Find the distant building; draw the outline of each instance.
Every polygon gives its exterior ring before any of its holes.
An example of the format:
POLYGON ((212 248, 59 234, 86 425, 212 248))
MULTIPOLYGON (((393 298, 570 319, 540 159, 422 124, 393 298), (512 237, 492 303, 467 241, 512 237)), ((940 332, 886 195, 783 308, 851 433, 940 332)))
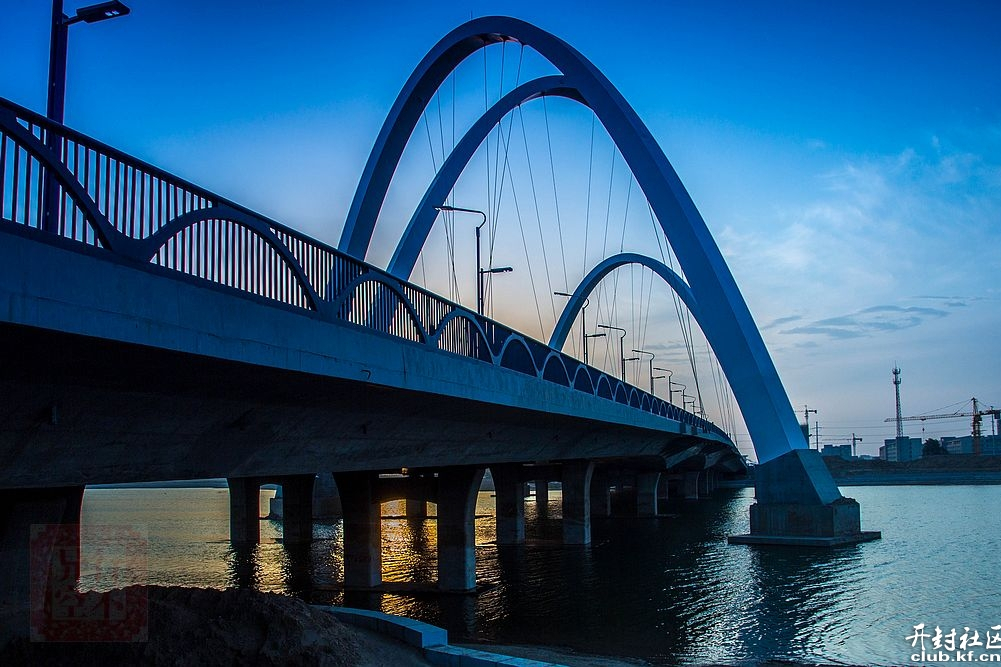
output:
POLYGON ((884 445, 880 447, 880 458, 883 460, 897 462, 904 462, 916 460, 922 457, 922 443, 920 438, 903 437, 884 440, 884 445))
POLYGON ((840 445, 825 445, 821 451, 821 456, 826 457, 840 458, 844 460, 853 460, 852 445, 848 444, 844 444, 840 445))
MULTIPOLYGON (((941 439, 942 446, 945 447, 949 454, 973 454, 973 442, 972 435, 958 437, 950 436, 946 436, 941 439)), ((1001 456, 1001 436, 991 435, 985 435, 981 437, 981 455, 988 456, 1001 456)))

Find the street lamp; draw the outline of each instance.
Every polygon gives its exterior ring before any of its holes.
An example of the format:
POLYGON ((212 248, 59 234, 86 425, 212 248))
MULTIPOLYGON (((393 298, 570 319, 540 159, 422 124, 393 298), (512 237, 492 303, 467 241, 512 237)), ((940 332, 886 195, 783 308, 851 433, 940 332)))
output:
MULTIPOLYGON (((684 409, 684 400, 685 392, 687 388, 683 383, 673 383, 674 386, 679 386, 682 388, 683 404, 684 409)), ((671 396, 670 389, 672 382, 673 381, 669 380, 669 396, 671 396)), ((673 397, 671 401, 673 404, 673 397)))
POLYGON ((476 246, 477 280, 477 313, 482 315, 484 301, 483 278, 484 274, 493 274, 510 272, 514 271, 512 267, 502 267, 483 269, 481 261, 481 230, 487 221, 487 217, 484 211, 474 209, 444 205, 440 206, 436 206, 435 209, 441 212, 457 212, 477 214, 482 216, 482 221, 475 229, 476 246))
POLYGON ((623 342, 627 332, 624 328, 609 325, 597 324, 598 328, 602 328, 621 332, 620 341, 621 380, 625 383, 625 375, 626 371, 625 367, 626 359, 624 355, 624 346, 623 342))
POLYGON ((666 376, 657 376, 657 378, 662 378, 667 377, 669 380, 669 403, 673 403, 673 394, 672 385, 674 384, 672 380, 673 376, 673 371, 669 369, 658 367, 654 367, 653 370, 662 371, 669 374, 666 376))
MULTIPOLYGON (((79 8, 72 18, 63 13, 63 0, 53 0, 52 9, 46 117, 62 125, 64 117, 68 40, 68 26, 80 22, 93 23, 126 15, 130 13, 129 7, 117 0, 97 4, 79 8)), ((42 228, 47 231, 58 232, 58 225, 55 218, 58 213, 58 192, 50 173, 46 169, 43 186, 44 192, 42 216, 42 228)), ((46 132, 46 147, 53 152, 57 152, 58 144, 54 132, 46 132)))
POLYGON ((633 349, 632 351, 638 354, 646 354, 650 355, 650 393, 653 394, 654 392, 654 384, 653 365, 655 357, 655 354, 653 353, 641 350, 633 349))
MULTIPOLYGON (((584 349, 584 363, 588 364, 588 339, 600 339, 606 336, 603 334, 588 334, 588 304, 591 303, 591 299, 585 296, 584 303, 581 307, 581 345, 584 349)), ((571 294, 565 291, 553 291, 558 296, 565 296, 568 298, 573 298, 575 294, 571 294)))

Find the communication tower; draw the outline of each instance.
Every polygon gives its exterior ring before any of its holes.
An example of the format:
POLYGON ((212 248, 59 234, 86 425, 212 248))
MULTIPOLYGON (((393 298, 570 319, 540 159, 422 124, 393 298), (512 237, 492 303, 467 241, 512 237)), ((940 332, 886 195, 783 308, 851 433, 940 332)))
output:
POLYGON ((896 437, 898 440, 903 437, 901 405, 900 397, 901 373, 900 368, 895 364, 892 372, 893 376, 893 383, 895 387, 896 415, 896 437))

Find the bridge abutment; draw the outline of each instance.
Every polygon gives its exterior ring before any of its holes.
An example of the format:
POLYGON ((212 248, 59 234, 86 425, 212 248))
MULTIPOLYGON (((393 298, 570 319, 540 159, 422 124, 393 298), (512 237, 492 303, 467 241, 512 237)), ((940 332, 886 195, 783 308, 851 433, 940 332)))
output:
POLYGON ((590 489, 594 468, 593 461, 576 460, 563 463, 562 483, 563 539, 565 544, 578 545, 587 545, 591 543, 591 524, 590 489))
POLYGON ((51 619, 54 602, 74 592, 79 578, 80 556, 80 515, 84 486, 60 487, 59 488, 8 490, 0 491, 0 566, 4 575, 0 578, 0 647, 7 638, 29 636, 29 621, 43 623, 51 619))
POLYGON ((730 543, 739 544, 811 546, 836 546, 878 539, 882 536, 879 531, 861 531, 859 504, 853 499, 843 497, 818 452, 806 448, 795 449, 755 468, 755 488, 756 502, 750 508, 750 534, 729 537, 730 543))

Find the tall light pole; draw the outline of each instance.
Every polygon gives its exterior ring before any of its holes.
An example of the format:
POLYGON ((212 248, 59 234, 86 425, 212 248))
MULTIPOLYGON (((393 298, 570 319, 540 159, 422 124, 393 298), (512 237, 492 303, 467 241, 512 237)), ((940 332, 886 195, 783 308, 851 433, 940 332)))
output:
POLYGON ((655 379, 667 377, 669 380, 669 403, 673 403, 673 396, 672 385, 673 371, 669 369, 658 367, 654 367, 653 370, 660 371, 668 373, 668 376, 656 376, 655 379))
MULTIPOLYGON (((71 17, 63 13, 63 0, 53 0, 50 39, 49 69, 48 73, 46 117, 62 125, 64 118, 68 41, 68 26, 79 22, 94 23, 130 14, 130 9, 120 1, 114 0, 84 7, 77 9, 75 14, 71 17)), ((42 230, 58 233, 58 188, 46 169, 43 186, 44 191, 42 215, 42 230)), ((46 147, 54 153, 58 151, 58 142, 53 132, 46 132, 46 147)))
POLYGON ((606 337, 606 333, 596 333, 594 334, 586 334, 583 336, 584 344, 584 363, 587 364, 588 355, 587 351, 588 347, 588 339, 595 338, 606 337))
POLYGON ((624 355, 624 344, 623 342, 627 332, 624 328, 609 325, 597 324, 598 328, 602 328, 621 332, 620 339, 621 378, 624 383, 625 381, 626 368, 625 367, 626 359, 624 355))
POLYGON ((674 398, 671 392, 671 386, 680 387, 682 388, 682 401, 683 403, 682 408, 684 408, 685 394, 686 390, 689 388, 680 383, 673 382, 669 380, 668 383, 668 402, 675 403, 674 398))
MULTIPOLYGON (((593 337, 602 337, 606 334, 598 334, 589 336, 586 332, 586 309, 589 304, 589 298, 585 298, 584 303, 581 309, 581 327, 583 354, 583 362, 586 366, 588 362, 588 350, 587 339, 593 337)), ((554 295, 572 298, 572 294, 560 291, 555 291, 554 295)))
POLYGON ((654 392, 654 376, 653 372, 654 368, 653 365, 655 357, 655 354, 650 352, 641 350, 633 349, 632 351, 638 354, 646 354, 650 355, 650 375, 649 373, 650 381, 650 393, 653 394, 654 392))
POLYGON ((442 212, 456 212, 477 214, 482 216, 482 222, 475 227, 476 249, 476 262, 477 266, 476 273, 477 295, 477 313, 482 316, 484 301, 483 278, 484 274, 504 273, 513 271, 513 267, 502 267, 483 269, 481 259, 481 230, 487 221, 486 213, 480 210, 446 205, 436 206, 435 209, 442 212))

